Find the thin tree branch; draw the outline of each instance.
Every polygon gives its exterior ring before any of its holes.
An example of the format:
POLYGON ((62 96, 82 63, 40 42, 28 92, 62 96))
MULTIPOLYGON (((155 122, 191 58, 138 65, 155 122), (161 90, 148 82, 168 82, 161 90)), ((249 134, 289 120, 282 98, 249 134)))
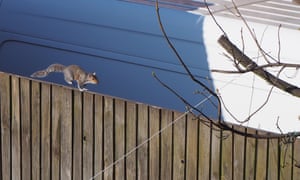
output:
POLYGON ((258 68, 260 67, 247 56, 238 48, 226 37, 223 34, 218 40, 219 44, 230 54, 234 57, 234 59, 238 60, 241 65, 243 65, 246 70, 251 71, 269 83, 282 90, 294 96, 299 97, 300 97, 300 89, 296 86, 285 81, 273 75, 262 68, 258 68))
POLYGON ((159 24, 159 26, 163 35, 167 42, 169 46, 175 54, 177 58, 188 74, 191 79, 195 82, 201 86, 217 99, 218 103, 218 121, 220 121, 222 120, 221 116, 222 116, 221 108, 221 104, 220 100, 218 96, 214 91, 209 88, 203 83, 197 79, 195 77, 191 72, 179 54, 176 49, 173 45, 171 41, 169 39, 166 33, 161 21, 159 8, 158 4, 158 0, 156 0, 156 11, 159 24))

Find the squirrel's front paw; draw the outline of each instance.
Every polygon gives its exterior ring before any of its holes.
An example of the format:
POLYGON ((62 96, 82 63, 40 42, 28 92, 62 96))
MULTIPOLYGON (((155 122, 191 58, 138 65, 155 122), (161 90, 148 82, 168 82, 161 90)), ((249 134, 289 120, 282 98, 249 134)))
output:
POLYGON ((79 89, 81 92, 86 91, 89 89, 83 88, 79 88, 79 89))

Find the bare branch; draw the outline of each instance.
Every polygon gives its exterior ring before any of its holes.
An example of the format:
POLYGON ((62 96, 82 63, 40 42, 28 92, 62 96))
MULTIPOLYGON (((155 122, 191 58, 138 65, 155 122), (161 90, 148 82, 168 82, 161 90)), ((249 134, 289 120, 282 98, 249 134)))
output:
MULTIPOLYGON (((216 93, 203 83, 194 77, 185 63, 169 39, 165 31, 161 21, 160 16, 158 4, 158 0, 156 0, 156 11, 159 24, 161 30, 166 41, 177 57, 177 58, 188 74, 193 81, 205 89, 209 94, 217 99, 218 103, 218 120, 216 121, 210 118, 202 112, 197 108, 193 106, 186 100, 181 96, 174 90, 166 84, 164 83, 153 73, 153 75, 163 86, 169 90, 179 98, 187 105, 193 110, 197 111, 202 116, 196 116, 201 122, 207 125, 209 123, 212 130, 216 127, 222 130, 229 131, 233 133, 247 137, 261 139, 278 139, 289 138, 294 139, 299 136, 300 136, 300 132, 295 132, 284 134, 279 134, 266 132, 261 134, 253 133, 249 133, 236 129, 221 119, 222 114, 221 111, 221 98, 216 93)), ((226 36, 225 31, 219 40, 219 42, 236 61, 237 59, 237 63, 242 65, 247 70, 258 67, 259 66, 255 63, 230 42, 226 36)), ((253 72, 263 77, 276 87, 280 87, 285 88, 285 91, 290 92, 294 92, 297 87, 290 85, 269 73, 260 68, 253 70, 253 72)), ((213 16, 211 12, 209 13, 213 16)))
POLYGON ((242 53, 240 49, 235 46, 228 38, 222 35, 219 39, 218 41, 223 48, 235 59, 238 60, 241 65, 243 65, 246 70, 251 71, 262 78, 269 83, 282 90, 294 96, 299 97, 300 97, 300 89, 296 86, 285 81, 275 76, 261 68, 247 56, 243 53, 242 53))
POLYGON ((218 121, 221 121, 221 115, 222 117, 221 108, 221 103, 217 94, 203 83, 197 79, 195 77, 191 72, 179 54, 176 49, 171 42, 168 37, 162 24, 160 16, 159 8, 158 4, 158 0, 156 0, 156 11, 159 24, 159 26, 163 34, 163 35, 167 42, 169 46, 175 54, 177 58, 188 74, 191 79, 202 87, 206 90, 217 99, 218 103, 218 121))

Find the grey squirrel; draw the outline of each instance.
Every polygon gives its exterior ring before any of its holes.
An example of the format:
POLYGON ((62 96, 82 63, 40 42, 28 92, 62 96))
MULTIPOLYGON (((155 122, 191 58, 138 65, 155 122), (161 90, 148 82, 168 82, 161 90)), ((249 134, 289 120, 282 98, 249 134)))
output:
POLYGON ((65 80, 68 84, 72 84, 72 81, 76 81, 77 82, 77 86, 80 91, 84 91, 88 89, 81 87, 85 85, 86 84, 98 84, 98 79, 95 72, 93 73, 88 73, 86 72, 81 68, 77 65, 73 65, 65 66, 61 64, 51 64, 51 65, 46 68, 46 69, 38 71, 32 74, 31 77, 35 77, 40 78, 46 77, 49 73, 54 72, 61 72, 64 74, 64 78, 65 80))

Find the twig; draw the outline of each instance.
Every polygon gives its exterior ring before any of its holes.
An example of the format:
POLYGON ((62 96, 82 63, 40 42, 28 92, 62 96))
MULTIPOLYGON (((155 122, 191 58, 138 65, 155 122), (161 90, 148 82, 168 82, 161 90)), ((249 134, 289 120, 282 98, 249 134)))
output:
MULTIPOLYGON (((282 90, 294 96, 299 97, 300 97, 300 89, 296 86, 285 81, 275 76, 261 68, 247 56, 238 49, 227 37, 223 36, 221 36, 218 41, 223 48, 237 60, 249 71, 249 70, 262 78, 269 83, 282 90)), ((282 68, 286 68, 286 66, 282 66, 282 68)))
POLYGON ((187 66, 184 62, 183 60, 169 39, 166 33, 161 21, 159 8, 158 4, 158 0, 156 0, 156 11, 159 24, 159 26, 163 35, 167 42, 169 46, 172 50, 181 64, 184 68, 185 70, 188 74, 191 79, 202 87, 206 90, 213 96, 217 99, 218 103, 218 121, 221 121, 221 115, 222 117, 221 108, 221 103, 218 96, 214 91, 209 88, 203 83, 197 79, 196 79, 187 66))

